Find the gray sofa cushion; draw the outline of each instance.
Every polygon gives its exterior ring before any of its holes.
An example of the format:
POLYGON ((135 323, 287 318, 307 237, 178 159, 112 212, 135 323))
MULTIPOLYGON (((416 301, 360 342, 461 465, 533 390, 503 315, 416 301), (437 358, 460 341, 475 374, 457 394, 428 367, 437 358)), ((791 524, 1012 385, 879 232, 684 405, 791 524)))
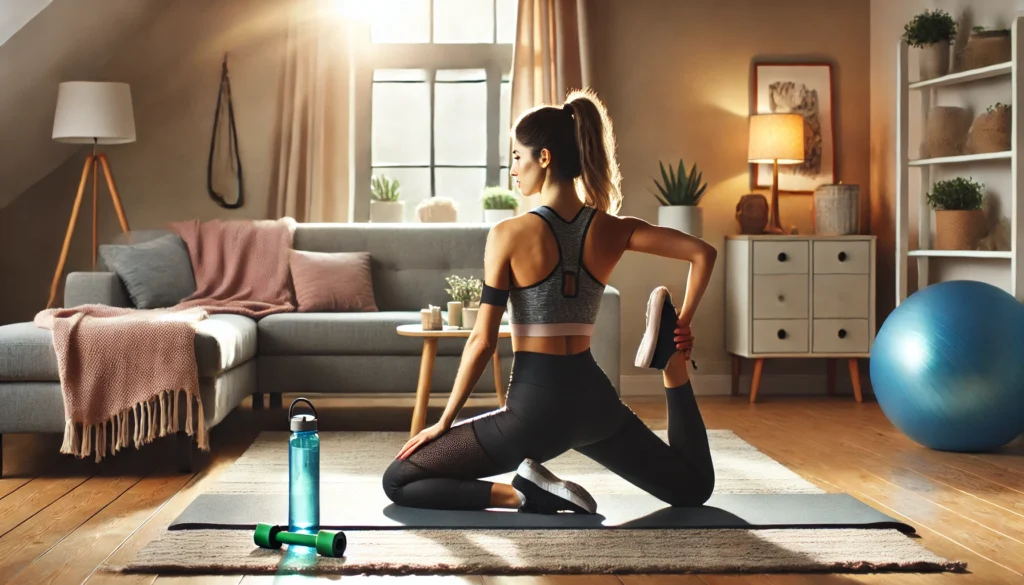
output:
MULTIPOLYGON (((286 313, 270 315, 261 319, 258 324, 259 333, 258 350, 260 355, 421 355, 423 346, 422 338, 399 336, 395 329, 400 325, 421 323, 419 312, 407 311, 387 311, 371 313, 286 313)), ((437 355, 461 355, 465 346, 466 338, 439 339, 437 355)), ((503 340, 498 349, 504 353, 510 353, 508 340, 503 340)))
POLYGON ((295 231, 293 249, 320 252, 349 252, 366 251, 372 255, 371 268, 376 303, 380 311, 418 311, 431 304, 444 307, 450 299, 445 290, 445 277, 451 274, 483 278, 484 250, 490 226, 469 224, 403 224, 400 229, 384 224, 345 224, 341 227, 329 224, 299 224, 295 231))
MULTIPOLYGON (((255 321, 242 315, 212 315, 198 326, 195 344, 198 370, 200 377, 212 377, 252 359, 256 354, 257 329, 255 321)), ((0 326, 0 381, 59 381, 59 371, 55 353, 53 349, 51 332, 28 322, 0 326)))
POLYGON ((98 248, 104 264, 122 280, 135 307, 142 309, 160 308, 173 306, 196 291, 196 285, 187 248, 181 238, 175 234, 167 234, 152 240, 124 245, 105 244, 98 248))

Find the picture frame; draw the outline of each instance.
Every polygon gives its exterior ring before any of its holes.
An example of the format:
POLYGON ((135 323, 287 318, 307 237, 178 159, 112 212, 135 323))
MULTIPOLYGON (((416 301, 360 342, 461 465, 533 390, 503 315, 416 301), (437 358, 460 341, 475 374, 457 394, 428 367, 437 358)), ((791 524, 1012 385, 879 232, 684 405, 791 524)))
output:
MULTIPOLYGON (((832 65, 826 62, 804 63, 764 62, 755 63, 753 77, 754 113, 801 113, 805 120, 805 162, 795 165, 778 165, 779 192, 794 193, 813 193, 819 185, 835 183, 836 171, 836 155, 834 125, 832 65)), ((772 164, 754 164, 752 175, 753 188, 770 188, 772 184, 772 164)))

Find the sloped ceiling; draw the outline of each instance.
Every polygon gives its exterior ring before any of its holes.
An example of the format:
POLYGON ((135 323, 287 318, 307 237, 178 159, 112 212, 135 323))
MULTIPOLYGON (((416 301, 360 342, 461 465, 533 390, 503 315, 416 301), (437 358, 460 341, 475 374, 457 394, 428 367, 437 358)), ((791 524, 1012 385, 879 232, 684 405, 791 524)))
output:
POLYGON ((0 208, 6 207, 11 201, 70 157, 81 147, 53 142, 51 138, 53 118, 59 82, 74 80, 106 80, 96 76, 102 67, 115 53, 123 41, 143 24, 153 18, 169 3, 159 0, 18 0, 12 3, 0 2, 0 40, 6 32, 12 34, 0 48, 0 130, 0 208), (8 4, 18 4, 18 9, 7 10, 8 4))

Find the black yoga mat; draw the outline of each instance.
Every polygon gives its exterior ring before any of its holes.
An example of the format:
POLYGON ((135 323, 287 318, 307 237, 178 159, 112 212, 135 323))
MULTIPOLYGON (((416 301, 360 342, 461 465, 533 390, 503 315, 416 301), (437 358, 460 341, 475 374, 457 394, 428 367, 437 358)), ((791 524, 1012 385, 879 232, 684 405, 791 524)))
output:
MULTIPOLYGON (((440 529, 587 529, 639 528, 684 529, 734 528, 753 529, 786 528, 891 528, 913 535, 915 528, 880 512, 847 494, 829 493, 821 494, 716 494, 702 507, 671 507, 648 495, 624 495, 604 496, 598 499, 598 515, 565 513, 550 515, 517 512, 509 510, 465 511, 418 509, 362 501, 358 498, 335 498, 323 500, 321 506, 321 528, 337 530, 440 529)), ((286 495, 248 494, 202 494, 169 526, 171 530, 204 529, 254 529, 257 523, 288 525, 288 503, 286 495)))

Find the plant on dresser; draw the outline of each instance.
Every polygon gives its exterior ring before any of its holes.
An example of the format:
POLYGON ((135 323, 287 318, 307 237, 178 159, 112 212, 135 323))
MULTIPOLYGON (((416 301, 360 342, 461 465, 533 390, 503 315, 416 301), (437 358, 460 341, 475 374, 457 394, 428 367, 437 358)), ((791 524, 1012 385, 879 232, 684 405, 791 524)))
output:
POLYGON ((875 271, 876 237, 871 235, 821 236, 736 235, 726 237, 726 350, 733 355, 732 394, 737 395, 740 360, 746 358, 755 360, 749 401, 756 401, 765 359, 808 358, 826 358, 828 394, 834 394, 836 359, 847 359, 855 399, 862 402, 858 358, 869 358, 875 332, 875 271))
POLYGON ((672 228, 697 237, 702 237, 702 216, 699 204, 707 188, 707 183, 702 182, 702 175, 695 162, 687 174, 684 160, 679 160, 678 173, 670 166, 667 172, 664 164, 659 162, 663 185, 654 179, 658 192, 654 194, 661 204, 658 214, 658 222, 660 226, 672 228))

